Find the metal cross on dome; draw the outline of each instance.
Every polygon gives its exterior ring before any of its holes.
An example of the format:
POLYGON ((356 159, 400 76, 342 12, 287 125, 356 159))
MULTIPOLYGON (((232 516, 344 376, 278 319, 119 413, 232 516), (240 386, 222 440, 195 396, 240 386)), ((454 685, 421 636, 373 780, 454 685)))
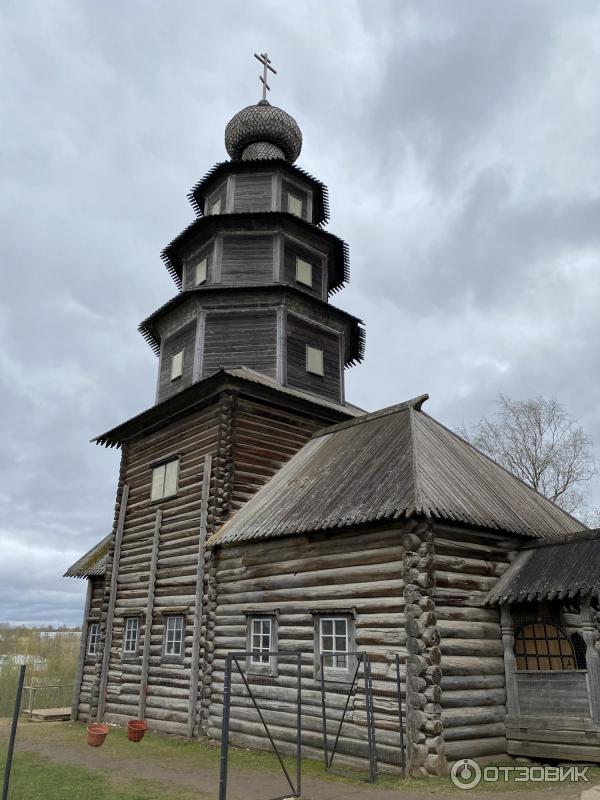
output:
POLYGON ((255 53, 254 56, 263 66, 263 75, 259 76, 260 79, 263 84, 263 100, 266 100, 266 94, 267 90, 270 90, 270 87, 267 82, 268 69, 275 74, 277 74, 276 70, 271 66, 271 61, 268 57, 267 52, 259 55, 255 53))

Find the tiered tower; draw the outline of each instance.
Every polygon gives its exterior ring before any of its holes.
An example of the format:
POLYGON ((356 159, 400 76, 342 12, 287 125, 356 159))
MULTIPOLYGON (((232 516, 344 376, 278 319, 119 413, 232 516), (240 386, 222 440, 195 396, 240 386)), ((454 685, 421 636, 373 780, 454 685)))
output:
POLYGON ((278 384, 313 394, 344 405, 344 369, 363 359, 364 331, 359 319, 329 304, 329 296, 340 289, 349 278, 348 251, 344 242, 322 228, 328 220, 327 187, 293 164, 300 154, 303 135, 291 115, 263 100, 238 112, 226 126, 225 143, 231 160, 216 164, 188 195, 198 218, 165 248, 161 257, 181 292, 141 323, 140 330, 160 358, 155 402, 159 403, 222 368, 244 366, 275 380, 278 384))

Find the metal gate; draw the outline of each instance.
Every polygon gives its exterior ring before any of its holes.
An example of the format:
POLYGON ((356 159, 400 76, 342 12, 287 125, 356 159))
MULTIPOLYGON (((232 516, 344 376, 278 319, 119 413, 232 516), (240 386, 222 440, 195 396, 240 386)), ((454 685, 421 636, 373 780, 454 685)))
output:
POLYGON ((301 673, 302 653, 253 651, 228 653, 225 663, 221 743, 219 800, 227 800, 227 779, 232 689, 237 678, 237 685, 256 713, 278 760, 289 789, 286 793, 272 800, 284 800, 301 797, 302 719, 302 694, 301 673), (288 707, 295 707, 296 720, 295 775, 288 771, 269 728, 265 699, 258 687, 277 686, 277 671, 286 664, 293 667, 295 688, 288 686, 285 690, 289 696, 288 707), (277 670, 273 675, 271 667, 276 658, 277 670))

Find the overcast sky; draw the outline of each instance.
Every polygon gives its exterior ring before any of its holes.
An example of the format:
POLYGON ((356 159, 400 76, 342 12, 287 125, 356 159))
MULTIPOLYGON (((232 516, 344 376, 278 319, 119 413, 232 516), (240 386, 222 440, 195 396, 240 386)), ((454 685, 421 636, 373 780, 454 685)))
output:
POLYGON ((351 245, 351 284, 333 301, 366 321, 366 363, 348 372, 348 398, 371 410, 429 391, 427 411, 450 426, 473 422, 491 411, 498 391, 520 399, 539 394, 558 398, 600 444, 600 7, 594 2, 345 0, 278 2, 121 2, 4 0, 0 8, 1 199, 0 380, 2 394, 0 486, 0 620, 76 624, 81 618, 85 582, 60 578, 66 567, 111 529, 119 453, 90 444, 88 439, 153 404, 157 360, 136 330, 138 323, 177 291, 158 257, 163 246, 193 219, 186 192, 216 162, 224 159, 223 132, 229 117, 261 96, 254 52, 267 49, 277 69, 270 100, 296 117, 305 139, 298 164, 330 185, 331 230, 351 245))

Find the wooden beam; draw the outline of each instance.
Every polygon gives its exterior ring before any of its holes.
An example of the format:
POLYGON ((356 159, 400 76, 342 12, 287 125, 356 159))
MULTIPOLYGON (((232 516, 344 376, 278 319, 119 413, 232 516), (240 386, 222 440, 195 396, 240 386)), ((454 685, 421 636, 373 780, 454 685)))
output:
POLYGON ((144 719, 146 703, 151 638, 151 630, 153 614, 156 574, 160 537, 160 532, 162 520, 162 511, 158 509, 155 516, 155 521, 149 577, 148 594, 146 609, 144 635, 144 644, 142 660, 142 669, 140 683, 140 691, 138 715, 139 719, 144 719))
POLYGON ((506 702, 507 714, 509 718, 517 718, 519 715, 519 702, 518 687, 515 673, 516 667, 516 658, 514 652, 515 637, 510 608, 506 603, 501 606, 501 626, 504 657, 504 665, 506 688, 506 702))
POLYGON ((107 614, 99 690, 98 705, 96 715, 96 721, 102 721, 106 704, 106 691, 112 641, 112 633, 117 587, 117 582, 120 554, 129 489, 128 484, 124 484, 120 505, 119 515, 115 539, 111 578, 111 584, 107 614))
POLYGON ((91 605, 93 590, 93 579, 87 578, 87 591, 83 617, 79 657, 77 665, 74 689, 71 711, 71 720, 76 721, 79 715, 78 710, 85 659, 87 647, 88 621, 91 605))
POLYGON ((192 737, 194 730, 198 696, 200 640, 202 613, 202 602, 204 586, 205 551, 208 523, 208 507, 212 462, 212 455, 206 455, 204 461, 202 485, 197 569, 195 607, 194 613, 192 656, 191 668, 187 734, 188 738, 192 737))

